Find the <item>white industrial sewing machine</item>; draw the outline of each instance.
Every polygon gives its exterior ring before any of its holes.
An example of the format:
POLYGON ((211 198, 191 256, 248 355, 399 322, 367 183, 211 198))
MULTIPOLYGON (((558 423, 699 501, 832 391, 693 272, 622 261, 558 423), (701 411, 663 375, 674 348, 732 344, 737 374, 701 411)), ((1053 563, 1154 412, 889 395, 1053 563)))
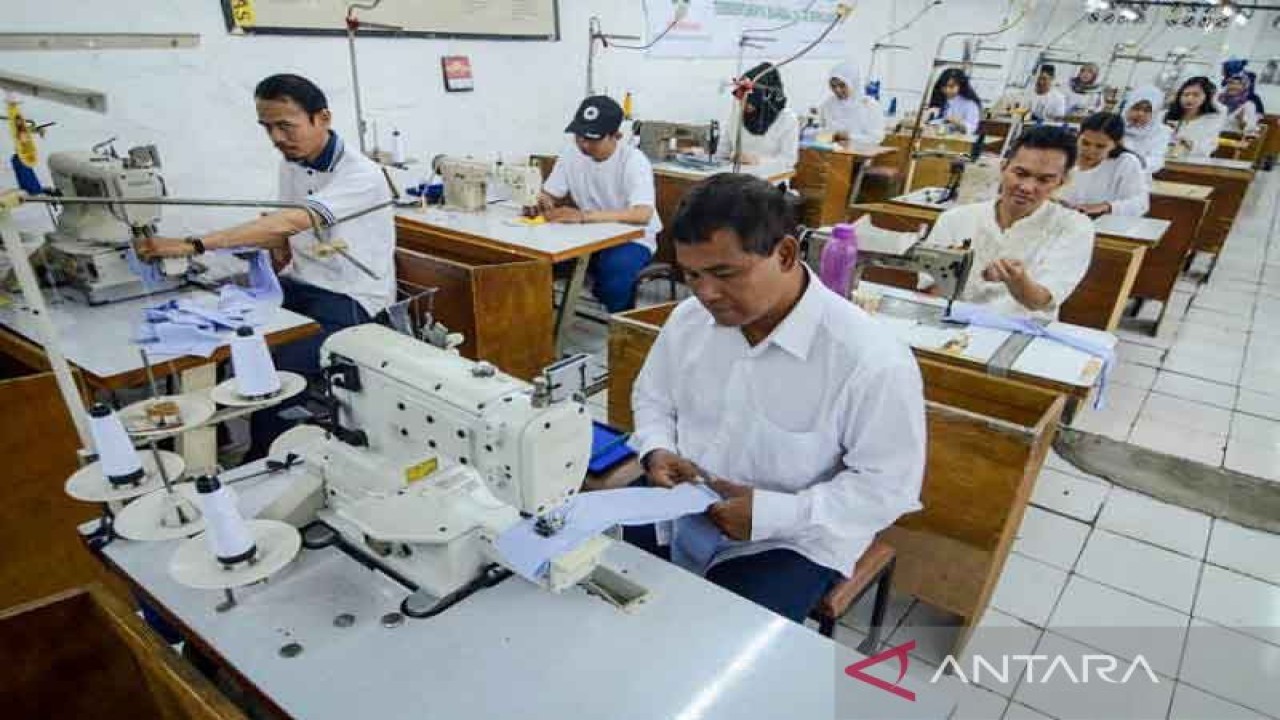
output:
MULTIPOLYGON (((923 231, 917 233, 892 231, 874 227, 868 218, 855 224, 858 241, 858 253, 850 289, 855 289, 862 274, 867 267, 884 267, 917 272, 931 276, 941 295, 948 299, 948 309, 964 290, 972 268, 973 254, 968 241, 958 246, 945 246, 929 243, 923 231)), ((803 229, 801 235, 802 249, 806 261, 815 269, 819 267, 823 249, 831 239, 831 227, 815 229, 803 229)))
MULTIPOLYGON (((133 239, 153 234, 160 217, 159 205, 70 205, 62 205, 54 231, 48 234, 50 260, 76 293, 89 304, 94 305, 143 296, 149 290, 128 265, 127 252, 133 239)), ((64 198, 90 198, 127 199, 160 197, 166 194, 155 146, 133 147, 126 158, 118 158, 114 152, 66 152, 50 154, 48 163, 57 192, 64 198)), ((186 258, 170 258, 159 263, 164 278, 152 283, 152 291, 168 290, 181 285, 190 265, 186 258)))
MULTIPOLYGON (((334 412, 327 431, 308 425, 287 432, 273 447, 272 456, 294 449, 307 458, 308 473, 259 516, 304 527, 318 520, 340 536, 342 545, 417 591, 410 598, 424 615, 431 615, 484 584, 499 556, 492 544, 498 535, 525 517, 537 518, 539 533, 552 534, 562 525, 564 505, 575 495, 585 475, 591 452, 591 418, 575 394, 585 379, 585 356, 558 362, 531 384, 504 374, 485 362, 474 362, 372 323, 337 332, 322 345, 321 358, 334 412)), ((600 536, 553 560, 544 585, 555 592, 574 585, 591 575, 609 541, 600 536)))
POLYGON ((504 186, 512 192, 512 201, 526 208, 536 208, 542 185, 542 177, 539 168, 526 164, 509 165, 501 163, 492 164, 472 159, 465 159, 446 156, 440 159, 437 171, 443 179, 445 204, 448 208, 470 212, 482 210, 487 202, 490 183, 504 186))
POLYGON ((708 162, 713 160, 720 141, 720 127, 718 121, 712 120, 705 124, 693 124, 646 120, 637 122, 634 131, 638 137, 639 149, 653 162, 662 162, 675 159, 694 148, 703 151, 708 162))

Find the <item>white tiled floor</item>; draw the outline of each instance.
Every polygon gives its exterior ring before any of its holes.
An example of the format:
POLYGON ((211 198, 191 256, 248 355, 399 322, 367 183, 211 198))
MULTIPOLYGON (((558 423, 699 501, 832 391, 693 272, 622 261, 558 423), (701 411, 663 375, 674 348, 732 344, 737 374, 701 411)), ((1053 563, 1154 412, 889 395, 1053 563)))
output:
POLYGON ((1177 553, 1103 530, 1095 530, 1090 537, 1076 569, 1081 575, 1186 613, 1191 610, 1201 563, 1177 553))

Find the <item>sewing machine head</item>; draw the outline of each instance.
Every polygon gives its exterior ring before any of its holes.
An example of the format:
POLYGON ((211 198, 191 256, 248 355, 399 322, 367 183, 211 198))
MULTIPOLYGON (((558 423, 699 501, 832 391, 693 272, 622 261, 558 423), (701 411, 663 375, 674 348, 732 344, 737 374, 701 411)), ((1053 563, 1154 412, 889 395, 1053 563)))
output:
MULTIPOLYGON (((930 244, 925 237, 925 229, 915 232, 900 232, 878 228, 871 224, 869 216, 855 224, 858 242, 857 259, 851 291, 867 267, 882 267, 930 275, 941 295, 951 301, 957 299, 964 290, 972 268, 973 253, 967 241, 959 246, 945 246, 930 244)), ((823 249, 831 239, 831 228, 821 228, 816 230, 803 230, 801 238, 805 258, 812 268, 819 266, 823 249)))
POLYGON ((504 165, 496 166, 495 173, 495 179, 512 191, 512 201, 518 204, 523 208, 533 208, 537 206, 539 194, 542 186, 542 177, 540 169, 531 165, 504 165))
POLYGON ((656 121, 641 121, 636 123, 635 131, 639 139, 640 150, 653 162, 661 162, 673 159, 681 153, 701 149, 709 159, 715 155, 720 139, 719 121, 713 120, 705 124, 691 124, 656 121))
MULTIPOLYGON (((468 360, 378 325, 367 324, 340 331, 327 339, 320 350, 333 413, 326 436, 301 451, 316 473, 264 516, 303 525, 319 518, 379 564, 389 567, 435 597, 445 598, 468 584, 498 559, 492 540, 524 517, 544 519, 543 526, 556 528, 556 516, 577 492, 586 474, 592 443, 591 419, 580 399, 575 397, 569 378, 585 379, 585 357, 566 364, 532 385, 503 373, 487 363, 468 360)), ((595 545, 587 556, 568 557, 576 572, 557 575, 547 582, 554 591, 578 581, 593 569, 601 548, 595 545)))
MULTIPOLYGON (((129 267, 126 254, 132 239, 153 234, 161 216, 159 205, 66 204, 61 206, 54 231, 48 234, 52 261, 73 289, 92 305, 141 296, 148 290, 129 267)), ((161 197, 166 194, 158 156, 154 145, 131 148, 126 158, 120 158, 110 149, 91 152, 63 152, 50 154, 48 163, 57 193, 63 198, 132 199, 161 197)), ((179 258, 162 261, 161 268, 165 280, 152 290, 176 288, 190 267, 188 260, 179 258)))
POLYGON ((479 160, 445 157, 439 160, 437 171, 443 179, 445 204, 449 208, 466 211, 478 211, 484 208, 486 203, 487 188, 490 172, 490 164, 479 160))

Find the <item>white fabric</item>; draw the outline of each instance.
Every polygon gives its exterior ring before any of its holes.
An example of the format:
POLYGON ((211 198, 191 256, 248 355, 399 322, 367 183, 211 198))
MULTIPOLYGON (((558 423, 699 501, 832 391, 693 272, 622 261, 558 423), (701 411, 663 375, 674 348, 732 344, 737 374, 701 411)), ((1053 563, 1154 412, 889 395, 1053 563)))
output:
MULTIPOLYGON (((797 163, 799 151, 799 121, 794 112, 789 109, 783 109, 763 135, 755 135, 744 128, 741 134, 743 153, 756 156, 760 165, 784 166, 793 169, 797 163)), ((738 117, 736 112, 730 122, 723 124, 730 129, 726 142, 722 142, 725 157, 731 157, 736 149, 738 117)))
POLYGON ((879 145, 886 135, 884 112, 878 101, 865 95, 857 69, 850 63, 843 63, 834 67, 829 76, 840 80, 849 88, 849 99, 842 100, 831 93, 819 106, 819 122, 826 131, 845 133, 854 143, 879 145))
POLYGON ((979 104, 967 98, 958 95, 948 100, 940 118, 935 119, 939 122, 944 122, 953 117, 961 119, 964 125, 966 133, 971 135, 977 133, 981 119, 981 108, 979 104))
MULTIPOLYGON (((632 394, 636 431, 630 444, 642 456, 656 449, 668 449, 694 461, 707 472, 754 487, 751 541, 739 543, 720 538, 712 562, 784 547, 847 576, 876 534, 903 514, 918 510, 925 455, 925 426, 921 376, 910 349, 854 305, 827 289, 810 270, 807 288, 798 304, 768 338, 751 348, 738 328, 719 326, 695 297, 678 305, 650 351, 632 394)), ((702 518, 694 516, 675 524, 673 551, 702 518)))
POLYGON ((1140 159, 1134 154, 1126 152, 1114 158, 1106 158, 1097 167, 1087 170, 1076 169, 1072 172, 1068 186, 1058 195, 1064 201, 1074 205, 1110 203, 1113 215, 1141 217, 1147 213, 1150 203, 1150 180, 1140 159))
POLYGON ((1094 226, 1085 215, 1052 202, 1047 202, 1029 216, 1015 223, 1005 232, 997 223, 994 200, 955 208, 942 214, 927 237, 930 243, 952 244, 971 239, 974 252, 973 270, 959 300, 984 305, 996 312, 1013 316, 1027 316, 1055 320, 1059 307, 1068 298, 1085 275, 1091 260, 1094 241, 1094 226), (996 259, 1015 259, 1023 262, 1031 278, 1050 292, 1053 300, 1045 310, 1033 311, 1021 305, 1002 282, 988 282, 982 278, 982 270, 996 259))
POLYGON ((327 170, 315 170, 291 161, 282 162, 279 177, 279 196, 282 201, 305 202, 316 209, 330 227, 328 233, 330 241, 345 240, 348 252, 379 277, 375 280, 342 255, 334 253, 322 258, 317 252, 317 240, 311 230, 295 234, 289 240, 292 259, 280 274, 320 288, 353 297, 372 317, 394 301, 395 289, 394 253, 395 241, 394 216, 391 206, 335 225, 337 219, 391 199, 390 188, 378 165, 358 152, 346 150, 338 139, 333 160, 327 170))
POLYGON ((1253 102, 1246 101, 1233 112, 1227 114, 1224 126, 1224 130, 1238 133, 1251 135, 1256 133, 1258 129, 1259 118, 1256 107, 1253 102))
POLYGON ((1042 94, 1035 92, 1033 87, 1027 98, 1027 104, 1033 116, 1050 121, 1060 121, 1066 116, 1066 99, 1062 92, 1055 88, 1050 88, 1046 93, 1042 94))
POLYGON ((1180 122, 1174 130, 1174 143, 1188 142, 1191 147, 1189 151, 1184 148, 1180 149, 1184 157, 1197 158, 1206 158, 1211 157, 1218 147, 1219 136, 1223 128, 1224 117, 1221 111, 1200 116, 1189 122, 1180 122))
POLYGON ((652 167, 647 157, 635 147, 620 142, 612 155, 603 162, 598 162, 583 153, 572 143, 561 152, 553 169, 543 186, 544 191, 556 198, 572 197, 575 204, 584 211, 619 211, 638 206, 654 208, 642 239, 634 241, 654 252, 656 248, 656 237, 662 226, 656 207, 655 182, 652 167))
POLYGON ((1146 125, 1138 126, 1128 122, 1126 112, 1126 131, 1124 145, 1142 158, 1147 173, 1151 176, 1163 168, 1173 136, 1173 130, 1159 121, 1163 99, 1163 92, 1152 86, 1146 86, 1133 91, 1127 99, 1126 108, 1132 107, 1136 103, 1144 101, 1151 105, 1151 118, 1146 125))

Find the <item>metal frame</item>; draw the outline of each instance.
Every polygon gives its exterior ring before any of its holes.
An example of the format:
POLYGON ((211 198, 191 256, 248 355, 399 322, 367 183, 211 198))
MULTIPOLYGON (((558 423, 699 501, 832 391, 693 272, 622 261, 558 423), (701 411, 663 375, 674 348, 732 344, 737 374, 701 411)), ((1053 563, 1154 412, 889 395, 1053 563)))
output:
MULTIPOLYGON (((559 42, 562 38, 560 12, 560 0, 551 0, 554 20, 554 31, 549 35, 512 35, 481 33, 474 34, 411 30, 371 32, 366 34, 371 37, 402 37, 426 39, 448 39, 491 40, 525 42, 559 42)), ((231 10, 231 0, 221 0, 224 18, 228 33, 243 33, 249 35, 337 36, 345 35, 347 31, 343 28, 308 28, 266 27, 258 26, 246 28, 236 23, 231 10)))

